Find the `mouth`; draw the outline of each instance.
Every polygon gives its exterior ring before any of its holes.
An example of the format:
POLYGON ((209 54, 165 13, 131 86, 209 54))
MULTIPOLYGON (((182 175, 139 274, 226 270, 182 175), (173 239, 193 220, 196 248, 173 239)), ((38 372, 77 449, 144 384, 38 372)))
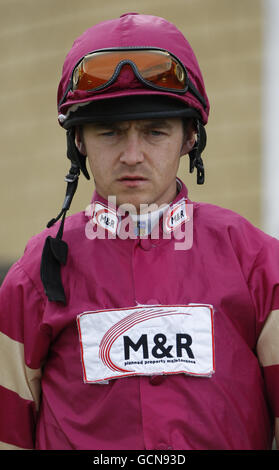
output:
POLYGON ((147 181, 147 178, 144 177, 139 175, 124 175, 118 179, 119 182, 124 185, 130 187, 136 187, 142 184, 147 181))

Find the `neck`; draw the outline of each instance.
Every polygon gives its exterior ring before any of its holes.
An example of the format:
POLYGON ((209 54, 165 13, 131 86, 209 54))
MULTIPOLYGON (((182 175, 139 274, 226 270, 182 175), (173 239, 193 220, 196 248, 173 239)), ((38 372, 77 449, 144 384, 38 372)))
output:
POLYGON ((182 186, 181 182, 177 178, 176 183, 176 194, 172 201, 167 204, 163 204, 158 208, 156 204, 152 205, 152 204, 143 210, 133 214, 130 214, 135 224, 138 235, 143 234, 147 235, 151 233, 153 229, 158 223, 160 219, 181 190, 182 186))

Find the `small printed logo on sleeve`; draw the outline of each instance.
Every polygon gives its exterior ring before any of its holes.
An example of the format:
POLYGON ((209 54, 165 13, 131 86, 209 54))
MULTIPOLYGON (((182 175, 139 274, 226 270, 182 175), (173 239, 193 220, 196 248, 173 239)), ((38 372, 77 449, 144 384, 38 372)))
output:
POLYGON ((174 374, 182 373, 197 376, 209 377, 215 372, 213 317, 213 307, 209 305, 190 304, 184 306, 142 305, 125 309, 101 310, 93 312, 84 312, 77 317, 84 382, 89 383, 102 383, 108 380, 135 375, 174 374))

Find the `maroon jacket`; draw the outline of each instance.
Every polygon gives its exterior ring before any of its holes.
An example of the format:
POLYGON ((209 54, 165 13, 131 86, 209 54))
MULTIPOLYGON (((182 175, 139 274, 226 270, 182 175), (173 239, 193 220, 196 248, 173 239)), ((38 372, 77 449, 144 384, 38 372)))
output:
MULTIPOLYGON (((87 236, 88 218, 83 211, 66 219, 64 237, 69 247, 68 263, 61 271, 68 302, 67 306, 47 301, 40 279, 40 259, 45 238, 57 228, 45 231, 31 239, 22 258, 12 267, 1 288, 0 301, 0 343, 1 351, 0 400, 1 405, 0 438, 6 447, 51 449, 270 449, 273 435, 273 420, 268 406, 273 406, 273 415, 279 416, 274 396, 278 393, 278 364, 270 367, 266 383, 255 352, 258 339, 270 312, 279 308, 279 242, 263 233, 237 214, 209 204, 193 203, 193 243, 189 249, 175 249, 177 227, 184 227, 191 221, 184 219, 166 236, 160 220, 159 239, 133 237, 124 239, 119 236, 93 239, 87 236), (268 398, 266 388, 271 382, 273 391, 268 398)), ((184 184, 173 205, 188 198, 184 184)), ((95 193, 94 200, 106 205, 105 201, 95 193)))

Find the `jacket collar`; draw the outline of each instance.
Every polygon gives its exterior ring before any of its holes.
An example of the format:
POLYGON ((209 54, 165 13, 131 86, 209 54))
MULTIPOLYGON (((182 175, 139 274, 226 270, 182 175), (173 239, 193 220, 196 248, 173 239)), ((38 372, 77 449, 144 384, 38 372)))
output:
POLYGON ((115 196, 105 200, 102 196, 100 196, 95 189, 90 205, 87 208, 85 213, 92 223, 97 225, 100 230, 106 231, 115 237, 121 237, 125 232, 125 238, 145 238, 151 236, 151 238, 161 238, 164 234, 169 236, 186 222, 191 218, 191 214, 190 207, 191 203, 188 198, 188 190, 184 183, 177 177, 177 196, 170 204, 160 207, 158 211, 148 213, 138 217, 137 218, 128 213, 124 213, 121 207, 117 207, 115 201, 115 196))

